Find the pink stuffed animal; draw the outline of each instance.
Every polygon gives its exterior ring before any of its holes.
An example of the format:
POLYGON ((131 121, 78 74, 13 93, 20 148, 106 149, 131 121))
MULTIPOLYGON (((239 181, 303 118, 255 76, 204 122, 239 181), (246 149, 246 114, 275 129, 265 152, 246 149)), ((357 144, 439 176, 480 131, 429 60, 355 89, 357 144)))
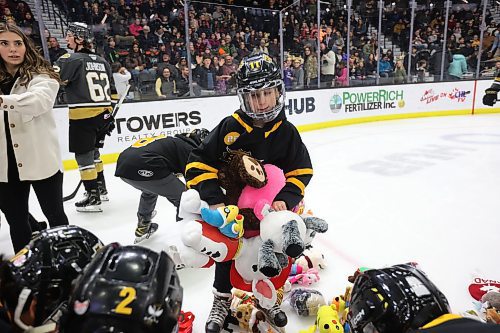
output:
POLYGON ((319 281, 320 279, 318 270, 314 268, 308 270, 304 273, 298 274, 294 276, 289 277, 288 280, 293 284, 299 284, 303 286, 309 286, 319 281))

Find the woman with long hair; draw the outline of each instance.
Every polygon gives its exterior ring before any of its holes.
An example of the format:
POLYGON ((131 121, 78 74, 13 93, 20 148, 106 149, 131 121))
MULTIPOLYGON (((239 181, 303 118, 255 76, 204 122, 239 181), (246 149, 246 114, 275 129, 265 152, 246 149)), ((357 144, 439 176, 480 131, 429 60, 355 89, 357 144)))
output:
POLYGON ((0 23, 0 109, 4 111, 0 113, 0 206, 10 226, 11 241, 16 252, 28 243, 32 234, 28 220, 29 218, 28 207, 30 187, 33 186, 42 210, 48 220, 51 227, 68 224, 63 205, 62 184, 63 180, 61 156, 55 121, 52 110, 59 88, 59 77, 50 64, 37 51, 33 43, 18 26, 0 23))

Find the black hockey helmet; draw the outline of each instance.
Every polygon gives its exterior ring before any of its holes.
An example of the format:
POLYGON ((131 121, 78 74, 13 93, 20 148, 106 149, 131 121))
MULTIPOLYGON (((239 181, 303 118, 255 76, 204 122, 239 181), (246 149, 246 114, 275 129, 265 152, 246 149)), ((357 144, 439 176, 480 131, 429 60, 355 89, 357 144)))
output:
POLYGON ((427 277, 423 272, 411 264, 403 264, 381 269, 370 269, 360 274, 355 280, 351 296, 347 318, 353 333, 371 332, 375 330, 381 333, 403 333, 411 329, 417 329, 432 320, 444 314, 450 313, 450 308, 447 299, 427 277))
POLYGON ((66 32, 71 32, 74 37, 77 38, 81 39, 84 41, 84 45, 92 43, 93 39, 93 35, 91 30, 87 25, 86 23, 76 22, 70 22, 66 28, 66 32))
POLYGON ((39 325, 62 303, 68 300, 71 289, 71 283, 91 260, 97 251, 103 247, 102 243, 93 233, 77 226, 61 226, 42 231, 24 248, 13 257, 2 272, 0 279, 0 301, 9 308, 15 311, 14 320, 20 327, 25 329, 19 319, 24 307, 33 295, 37 298, 35 320, 35 326, 39 325))
POLYGON ((253 119, 260 120, 267 122, 274 120, 277 116, 283 107, 285 102, 285 93, 284 84, 281 78, 281 71, 279 67, 270 56, 264 53, 255 53, 243 58, 240 63, 236 76, 237 86, 237 93, 240 100, 242 110, 253 119), (277 91, 276 95, 276 105, 270 109, 258 111, 258 105, 253 105, 251 97, 263 93, 277 91))
POLYGON ((183 291, 176 272, 174 263, 165 252, 158 253, 146 248, 138 246, 122 246, 116 242, 105 246, 87 267, 84 272, 75 282, 74 290, 68 304, 68 312, 61 324, 62 332, 72 333, 101 332, 140 333, 162 333, 177 332, 177 325, 182 303, 183 291))

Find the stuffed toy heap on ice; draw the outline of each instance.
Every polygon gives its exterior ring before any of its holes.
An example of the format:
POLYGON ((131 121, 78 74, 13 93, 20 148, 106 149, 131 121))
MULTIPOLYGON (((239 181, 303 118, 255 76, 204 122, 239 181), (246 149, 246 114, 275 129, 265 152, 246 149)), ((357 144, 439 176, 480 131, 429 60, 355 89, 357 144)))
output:
POLYGON ((291 211, 273 211, 270 207, 275 197, 284 186, 286 181, 282 170, 271 164, 262 165, 258 160, 241 151, 230 151, 223 166, 218 173, 218 177, 226 193, 225 206, 211 211, 207 204, 201 200, 197 191, 190 189, 183 194, 180 205, 179 215, 182 219, 182 244, 177 244, 174 259, 181 265, 187 267, 209 267, 215 262, 233 260, 231 271, 231 282, 233 287, 253 293, 261 307, 271 308, 277 301, 277 290, 285 284, 291 268, 291 258, 297 258, 311 242, 316 232, 325 233, 329 225, 323 220, 312 216, 300 215, 291 211))

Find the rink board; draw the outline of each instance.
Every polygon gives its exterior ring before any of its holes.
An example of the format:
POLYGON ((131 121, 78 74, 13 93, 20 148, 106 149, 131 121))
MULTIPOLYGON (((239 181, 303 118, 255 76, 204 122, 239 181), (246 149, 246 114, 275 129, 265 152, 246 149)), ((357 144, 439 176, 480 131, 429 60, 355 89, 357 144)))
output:
MULTIPOLYGON (((492 80, 482 81, 459 81, 453 82, 343 88, 287 92, 286 109, 288 119, 302 131, 374 121, 419 117, 475 114, 500 112, 500 107, 488 108, 481 104, 485 88, 491 86, 492 80)), ((239 106, 239 99, 235 96, 220 96, 177 100, 166 100, 123 104, 116 118, 116 128, 111 137, 107 137, 102 158, 104 162, 115 162, 118 154, 137 140, 160 135, 172 135, 203 127, 212 130, 224 117, 233 113, 239 106)), ((68 149, 68 108, 54 108, 65 169, 75 169, 77 165, 68 149)))

